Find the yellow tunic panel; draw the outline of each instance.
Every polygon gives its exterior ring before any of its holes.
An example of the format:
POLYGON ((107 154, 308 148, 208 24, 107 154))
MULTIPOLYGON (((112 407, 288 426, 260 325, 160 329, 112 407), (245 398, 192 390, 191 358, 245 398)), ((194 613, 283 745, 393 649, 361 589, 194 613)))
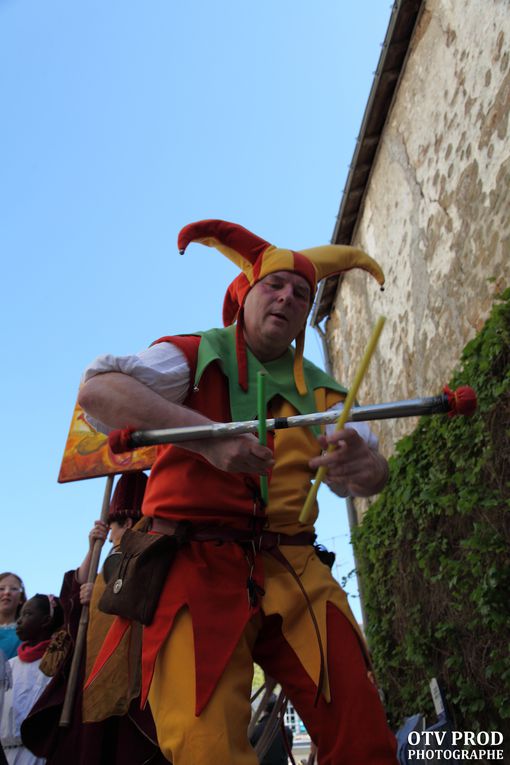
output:
MULTIPOLYGON (((321 449, 314 434, 307 428, 290 428, 277 431, 275 437, 275 466, 269 488, 269 500, 267 510, 270 530, 293 535, 305 531, 314 532, 313 523, 317 519, 318 509, 317 504, 309 525, 299 524, 298 518, 314 476, 313 472, 308 466, 308 460, 320 454, 321 449)), ((265 594, 262 601, 262 609, 266 615, 281 614, 283 634, 312 680, 317 686, 320 676, 320 651, 316 631, 302 592, 292 575, 283 565, 268 554, 264 554, 265 580, 265 594)), ((299 577, 308 596, 318 624, 325 658, 327 654, 326 606, 328 602, 334 604, 349 620, 362 641, 361 632, 348 604, 346 595, 332 575, 328 567, 321 562, 311 547, 282 546, 281 550, 299 577)), ((341 394, 319 388, 316 392, 318 412, 327 409, 343 398, 341 394)), ((273 403, 273 417, 286 417, 295 415, 296 411, 288 402, 281 400, 273 403)), ((329 701, 329 686, 326 672, 322 691, 329 701)))

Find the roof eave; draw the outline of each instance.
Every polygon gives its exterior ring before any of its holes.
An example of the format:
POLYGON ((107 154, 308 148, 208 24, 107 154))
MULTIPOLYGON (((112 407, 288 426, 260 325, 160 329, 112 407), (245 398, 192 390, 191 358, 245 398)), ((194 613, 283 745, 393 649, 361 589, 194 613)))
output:
MULTIPOLYGON (((388 27, 357 140, 331 241, 332 244, 351 244, 362 207, 368 183, 383 131, 404 66, 409 50, 410 43, 424 0, 395 0, 388 27)), ((310 322, 312 326, 317 326, 325 318, 329 316, 339 287, 340 276, 336 275, 323 280, 320 284, 311 314, 310 322)))

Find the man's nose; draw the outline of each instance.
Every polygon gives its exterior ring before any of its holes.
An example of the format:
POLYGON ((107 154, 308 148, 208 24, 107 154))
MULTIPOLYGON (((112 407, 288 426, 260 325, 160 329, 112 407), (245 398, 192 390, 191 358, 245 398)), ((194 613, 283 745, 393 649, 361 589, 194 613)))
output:
POLYGON ((291 285, 284 285, 279 291, 279 296, 278 294, 279 299, 283 302, 287 302, 292 299, 293 295, 293 289, 291 285))

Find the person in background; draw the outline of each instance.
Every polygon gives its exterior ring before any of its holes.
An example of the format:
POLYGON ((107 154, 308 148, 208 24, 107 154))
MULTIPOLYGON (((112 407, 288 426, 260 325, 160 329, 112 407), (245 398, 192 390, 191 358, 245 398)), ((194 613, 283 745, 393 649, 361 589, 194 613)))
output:
POLYGON ((60 603, 53 595, 37 594, 23 604, 16 628, 18 636, 22 641, 17 650, 17 655, 8 661, 8 669, 10 685, 5 694, 0 725, 0 737, 8 765, 42 765, 46 761, 31 753, 23 744, 20 731, 21 724, 50 680, 40 669, 41 661, 50 643, 52 634, 60 627, 63 621, 63 613, 60 603))
MULTIPOLYGON (((115 571, 118 546, 125 531, 138 522, 147 479, 145 474, 139 471, 123 474, 117 482, 110 505, 107 524, 97 520, 89 535, 89 548, 81 566, 65 573, 60 595, 65 614, 65 641, 71 644, 71 650, 62 658, 58 658, 60 647, 56 638, 56 662, 52 671, 52 680, 43 693, 22 726, 23 741, 35 753, 46 758, 47 765, 160 765, 166 762, 159 751, 150 709, 140 710, 136 691, 123 683, 124 673, 113 665, 108 682, 108 692, 99 697, 82 692, 85 667, 91 664, 113 620, 111 616, 98 611, 97 604, 109 577, 115 571), (82 659, 70 725, 64 728, 58 726, 66 691, 73 648, 76 638, 82 605, 90 605, 86 654, 82 659), (113 547, 93 585, 87 582, 92 552, 96 540, 105 541, 109 532, 113 547)), ((122 664, 126 656, 122 655, 119 660, 122 664)))
MULTIPOLYGON (((2 716, 3 705, 5 692, 8 686, 7 661, 5 658, 4 654, 0 649, 0 720, 2 716)), ((1 742, 0 743, 0 765, 7 765, 7 763, 1 742)))
POLYGON ((26 598, 23 582, 17 575, 11 572, 4 572, 0 574, 0 650, 3 651, 5 658, 9 659, 15 656, 17 648, 21 642, 16 632, 16 621, 26 598))
POLYGON ((80 586, 80 602, 84 605, 90 603, 94 587, 96 591, 95 604, 101 595, 110 573, 115 567, 121 541, 126 530, 131 529, 141 518, 141 508, 148 477, 141 470, 122 475, 116 486, 110 506, 106 524, 100 520, 96 521, 93 528, 89 534, 89 549, 83 561, 75 574, 76 581, 80 586), (87 582, 92 552, 96 540, 106 541, 107 535, 112 546, 103 566, 102 575, 93 583, 87 582))

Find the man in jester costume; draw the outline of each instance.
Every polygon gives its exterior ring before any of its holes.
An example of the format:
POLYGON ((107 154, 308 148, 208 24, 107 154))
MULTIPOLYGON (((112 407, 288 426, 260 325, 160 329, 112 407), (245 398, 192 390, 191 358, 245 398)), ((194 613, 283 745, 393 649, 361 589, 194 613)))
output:
MULTIPOLYGON (((317 745, 319 765, 395 765, 396 749, 377 691, 369 677, 369 663, 364 643, 343 591, 313 548, 315 509, 310 522, 302 525, 298 519, 317 467, 327 466, 327 484, 338 495, 369 496, 381 490, 387 480, 387 462, 377 453, 376 440, 366 425, 326 434, 309 427, 277 430, 263 447, 252 434, 162 446, 150 474, 143 509, 157 531, 173 535, 186 522, 188 538, 170 569, 153 622, 143 630, 142 667, 142 701, 149 700, 162 752, 175 765, 258 765, 247 736, 254 661, 281 684, 317 745), (260 476, 268 476, 268 504, 261 499, 260 476), (336 448, 325 454, 328 443, 336 448)), ((239 225, 219 220, 203 220, 184 227, 177 242, 182 253, 192 241, 216 248, 242 269, 227 291, 223 308, 224 328, 183 336, 164 336, 140 355, 97 358, 85 373, 79 401, 96 427, 150 429, 256 419, 257 412, 257 372, 266 372, 267 417, 281 417, 327 410, 342 401, 346 390, 303 357, 305 324, 320 279, 357 267, 367 271, 382 285, 384 277, 376 262, 357 248, 330 245, 298 252, 277 248, 239 225)), ((128 620, 116 619, 88 683, 100 682, 101 670, 130 628, 128 620)))

